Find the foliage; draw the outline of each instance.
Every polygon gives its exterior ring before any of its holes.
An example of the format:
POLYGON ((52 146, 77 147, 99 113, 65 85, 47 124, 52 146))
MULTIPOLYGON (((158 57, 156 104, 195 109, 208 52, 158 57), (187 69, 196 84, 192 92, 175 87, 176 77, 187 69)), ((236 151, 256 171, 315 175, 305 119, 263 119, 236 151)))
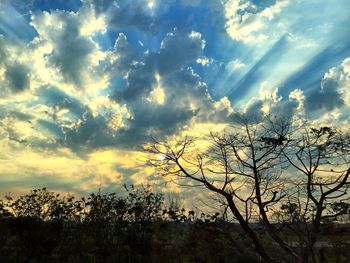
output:
POLYGON ((132 187, 126 187, 127 196, 118 196, 114 193, 108 194, 94 193, 85 198, 76 199, 72 196, 62 196, 49 191, 45 188, 32 190, 29 194, 21 196, 16 199, 6 196, 6 202, 0 201, 2 214, 0 221, 0 262, 260 262, 254 252, 247 246, 243 245, 246 240, 242 240, 242 244, 236 240, 241 235, 234 225, 229 225, 222 221, 220 214, 210 215, 198 215, 193 211, 188 211, 173 204, 168 207, 164 207, 164 195, 157 193, 153 193, 149 185, 139 188, 132 187), (234 239, 230 234, 234 232, 238 233, 234 239))
POLYGON ((15 200, 10 196, 6 196, 6 203, 4 204, 7 208, 14 216, 19 217, 30 217, 35 218, 46 221, 49 220, 73 220, 79 216, 77 215, 81 212, 82 208, 79 201, 75 201, 73 196, 61 197, 60 198, 60 194, 55 194, 54 192, 50 192, 45 188, 40 189, 36 189, 32 190, 29 194, 24 195, 15 200))

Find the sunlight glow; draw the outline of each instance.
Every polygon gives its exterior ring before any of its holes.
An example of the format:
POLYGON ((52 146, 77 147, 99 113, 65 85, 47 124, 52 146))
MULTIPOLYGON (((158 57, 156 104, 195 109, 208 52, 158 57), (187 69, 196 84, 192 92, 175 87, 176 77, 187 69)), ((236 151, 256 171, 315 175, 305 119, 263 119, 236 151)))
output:
POLYGON ((107 25, 106 24, 105 20, 106 20, 105 16, 93 17, 95 16, 90 15, 91 18, 83 23, 82 27, 80 29, 80 34, 83 36, 90 36, 96 32, 102 32, 102 33, 106 32, 107 25))
POLYGON ((149 0, 147 5, 149 9, 154 9, 156 6, 156 1, 154 0, 149 0))
POLYGON ((151 90, 150 96, 147 100, 151 102, 154 102, 160 105, 162 105, 164 104, 166 99, 165 96, 166 96, 163 88, 162 87, 161 82, 161 78, 159 74, 157 73, 155 76, 156 81, 156 85, 152 91, 151 90))

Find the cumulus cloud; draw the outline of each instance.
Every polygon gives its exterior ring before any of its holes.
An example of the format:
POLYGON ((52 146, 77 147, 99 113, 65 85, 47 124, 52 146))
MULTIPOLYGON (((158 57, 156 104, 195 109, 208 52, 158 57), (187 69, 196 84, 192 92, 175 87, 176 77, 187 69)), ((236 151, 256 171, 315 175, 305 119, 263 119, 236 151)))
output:
MULTIPOLYGON (((116 52, 118 69, 122 72, 129 68, 126 75, 127 84, 125 89, 116 92, 112 97, 117 101, 121 103, 125 103, 129 109, 132 117, 127 121, 127 125, 116 138, 120 143, 132 144, 136 145, 146 138, 151 135, 157 135, 162 136, 176 133, 188 123, 202 108, 203 102, 208 101, 208 96, 206 86, 201 79, 188 65, 196 61, 201 55, 205 46, 205 42, 202 38, 201 34, 197 32, 182 32, 176 29, 174 31, 167 33, 161 43, 158 51, 149 52, 144 60, 131 63, 131 61, 122 58, 126 57, 123 53, 130 53, 135 54, 128 48, 121 47, 129 47, 125 36, 121 35, 117 39, 116 52)), ((206 111, 206 107, 203 107, 202 111, 206 111)))
MULTIPOLYGON (((25 144, 30 141, 30 145, 43 148, 68 147, 75 151, 85 152, 93 149, 116 146, 134 148, 150 135, 164 136, 177 133, 196 117, 200 120, 207 119, 206 112, 214 109, 213 102, 208 94, 207 87, 198 74, 189 66, 202 56, 205 42, 200 33, 195 31, 174 30, 166 34, 159 44, 159 50, 142 54, 129 43, 126 34, 120 33, 112 50, 102 51, 91 37, 94 32, 103 30, 103 26, 87 30, 89 19, 98 19, 90 9, 83 9, 78 13, 57 10, 50 12, 39 12, 32 16, 32 23, 39 35, 25 48, 32 49, 32 54, 24 53, 20 60, 26 61, 35 60, 33 67, 35 74, 31 76, 37 87, 31 92, 35 99, 31 103, 22 104, 27 109, 34 112, 29 129, 36 136, 20 141, 25 144), (99 74, 107 76, 111 89, 99 97, 94 94, 103 93, 103 85, 88 95, 93 96, 86 100, 81 98, 73 91, 84 89, 88 82, 99 74), (125 79, 127 86, 123 89, 114 89, 113 76, 119 76, 125 79), (97 63, 94 54, 100 54, 97 63), (67 89, 68 83, 72 87, 67 89), (83 15, 88 15, 85 20, 83 15)), ((7 66, 4 74, 18 90, 28 88, 29 74, 26 67, 17 64, 12 68, 7 66)), ((28 138, 20 135, 18 128, 7 132, 11 138, 28 138)), ((23 126, 23 120, 15 121, 23 126)), ((16 112, 20 113, 23 109, 16 108, 16 112)))
MULTIPOLYGON (((38 40, 38 45, 48 43, 51 45, 51 52, 44 54, 49 66, 50 65, 56 66, 66 82, 70 82, 79 87, 83 87, 86 70, 90 68, 95 64, 92 61, 92 53, 99 51, 96 45, 89 36, 83 35, 81 30, 84 28, 85 19, 92 19, 93 14, 83 11, 80 15, 70 12, 57 10, 51 13, 45 12, 33 16, 31 23, 37 31, 39 35, 38 40)), ((102 30, 100 27, 95 30, 102 30)))
POLYGON ((327 72, 325 74, 321 81, 319 88, 310 92, 306 98, 306 102, 307 110, 311 112, 319 110, 325 110, 330 111, 336 108, 341 108, 345 105, 349 106, 349 98, 348 94, 350 86, 350 71, 349 69, 350 61, 349 57, 342 62, 340 66, 334 67, 327 72))
POLYGON ((243 119, 245 121, 255 121, 261 119, 262 116, 268 115, 280 119, 295 121, 301 121, 305 119, 305 115, 304 106, 305 97, 302 91, 298 89, 292 91, 287 98, 282 97, 279 92, 279 89, 265 81, 260 84, 259 92, 254 96, 250 98, 250 99, 242 109, 231 113, 230 117, 232 121, 239 121, 243 119))
POLYGON ((236 114, 250 118, 263 114, 268 114, 282 118, 287 118, 301 121, 302 120, 308 119, 317 125, 335 125, 341 123, 348 125, 350 120, 348 114, 350 107, 350 99, 349 95, 350 83, 350 58, 345 58, 340 65, 332 68, 324 74, 323 78, 319 82, 318 88, 304 91, 298 88, 291 91, 287 97, 282 97, 279 93, 278 88, 272 87, 266 82, 262 82, 258 96, 252 97, 248 102, 242 112, 236 114))
MULTIPOLYGON (((50 77, 41 83, 46 85, 38 87, 34 94, 40 98, 35 101, 46 110, 35 117, 35 123, 46 131, 45 136, 51 133, 53 137, 50 147, 69 147, 75 151, 84 151, 106 147, 135 147, 151 135, 162 137, 175 134, 195 123, 228 123, 234 121, 238 116, 250 118, 265 113, 276 113, 288 116, 303 112, 303 104, 311 105, 308 97, 301 99, 304 94, 296 91, 287 98, 283 99, 278 94, 278 88, 269 88, 267 84, 262 85, 259 96, 250 100, 242 111, 234 111, 229 101, 225 97, 216 101, 211 98, 207 85, 192 67, 195 63, 209 64, 203 55, 206 43, 201 33, 191 30, 175 29, 165 35, 159 44, 159 48, 145 53, 129 42, 126 33, 119 33, 114 45, 111 49, 103 51, 92 37, 95 32, 104 32, 111 21, 107 10, 124 9, 128 4, 120 2, 100 1, 87 2, 78 13, 57 10, 50 13, 44 12, 33 15, 31 23, 38 32, 38 37, 29 43, 43 62, 39 67, 51 68, 50 77), (74 89, 81 90, 94 80, 102 79, 102 75, 106 79, 99 87, 95 85, 87 92, 88 98, 74 96, 74 89), (125 81, 125 87, 115 87, 114 77, 121 78, 125 81), (72 85, 73 89, 67 89, 67 84, 72 85)), ((280 2, 271 1, 263 6, 251 1, 244 4, 229 0, 227 4, 235 5, 239 16, 251 16, 255 19, 273 19, 278 12, 280 2)), ((7 67, 4 76, 21 90, 28 88, 30 82, 29 73, 24 66, 16 65, 11 73, 11 67, 7 67)), ((145 1, 138 1, 134 10, 152 18, 145 1)), ((321 91, 329 96, 333 80, 324 79, 321 91)), ((239 59, 234 59, 228 64, 236 70, 246 67, 239 59)), ((30 77, 41 85, 37 77, 30 77)), ((39 140, 38 144, 48 147, 39 140)), ((119 21, 121 26, 127 22, 119 21)))
POLYGON ((121 33, 120 33, 116 41, 115 42, 113 50, 109 53, 106 59, 107 65, 107 71, 111 72, 115 74, 124 75, 129 71, 133 63, 137 61, 138 55, 136 51, 129 43, 125 34, 121 33))
MULTIPOLYGON (((202 54, 205 44, 205 42, 202 38, 200 33, 194 32, 186 33, 175 30, 167 34, 161 43, 159 51, 155 52, 149 52, 144 61, 133 61, 136 63, 132 63, 134 55, 129 59, 125 59, 129 53, 135 54, 132 50, 131 51, 124 35, 120 35, 117 40, 116 45, 117 57, 116 61, 118 66, 116 69, 121 71, 122 73, 128 69, 129 69, 126 77, 127 82, 127 86, 125 90, 118 92, 115 96, 117 100, 129 102, 146 98, 155 86, 157 82, 156 76, 159 76, 164 83, 166 77, 179 71, 187 71, 182 68, 194 61, 202 54)), ((165 82, 163 87, 168 87, 168 86, 165 82)), ((181 79, 179 79, 179 83, 181 83, 181 79)), ((170 86, 167 90, 171 90, 170 86)))
POLYGON ((66 94, 57 88, 47 87, 40 89, 40 94, 41 102, 50 107, 45 111, 51 118, 52 128, 57 130, 56 134, 60 134, 59 140, 56 140, 54 145, 49 145, 52 147, 68 147, 75 151, 80 152, 88 151, 94 149, 113 146, 117 144, 116 136, 121 128, 125 127, 124 120, 131 117, 125 107, 121 106, 115 102, 111 101, 106 97, 98 97, 92 100, 86 105, 79 100, 66 94))
POLYGON ((192 62, 198 58, 202 53, 205 46, 205 41, 202 36, 199 32, 193 31, 188 33, 180 31, 176 29, 172 32, 167 33, 161 44, 159 52, 149 56, 146 62, 155 68, 159 73, 164 74, 175 70, 179 68, 187 63, 192 62))
POLYGON ((224 3, 225 15, 227 19, 226 28, 228 34, 235 40, 247 43, 266 40, 271 33, 269 25, 273 22, 275 27, 280 26, 276 17, 280 14, 281 10, 289 4, 289 0, 251 1, 228 0, 224 3))
POLYGON ((20 93, 30 88, 31 80, 31 71, 32 71, 28 62, 22 60, 18 60, 19 56, 18 57, 14 56, 14 53, 20 53, 20 49, 24 47, 18 44, 10 43, 4 36, 0 35, 0 88, 2 92, 3 97, 12 93, 20 93))
POLYGON ((318 89, 313 90, 309 93, 305 93, 305 108, 309 117, 314 122, 321 125, 338 125, 340 124, 346 128, 350 123, 349 113, 350 107, 350 99, 349 95, 350 85, 350 58, 346 58, 341 62, 339 66, 334 67, 324 74, 318 89))

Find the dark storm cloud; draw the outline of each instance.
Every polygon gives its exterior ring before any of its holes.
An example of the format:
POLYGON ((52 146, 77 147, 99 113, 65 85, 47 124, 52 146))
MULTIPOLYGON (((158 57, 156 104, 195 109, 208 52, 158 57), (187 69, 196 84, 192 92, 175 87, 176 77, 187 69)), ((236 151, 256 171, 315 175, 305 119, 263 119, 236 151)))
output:
POLYGON ((87 61, 87 57, 93 49, 92 43, 86 39, 82 37, 77 37, 75 30, 71 31, 66 31, 59 39, 56 43, 57 47, 49 57, 52 62, 60 68, 61 72, 66 79, 68 81, 80 86, 82 85, 82 78, 81 71, 86 67, 87 61))
POLYGON ((257 116, 260 116, 262 113, 263 102, 262 100, 258 100, 249 105, 249 106, 244 113, 241 114, 244 115, 245 118, 250 119, 254 119, 256 115, 257 116))
POLYGON ((148 95, 152 88, 155 83, 155 78, 154 76, 155 72, 153 68, 149 68, 148 66, 143 64, 139 64, 129 71, 127 77, 127 88, 117 93, 116 96, 117 100, 129 103, 136 100, 140 100, 140 98, 143 98, 148 95))

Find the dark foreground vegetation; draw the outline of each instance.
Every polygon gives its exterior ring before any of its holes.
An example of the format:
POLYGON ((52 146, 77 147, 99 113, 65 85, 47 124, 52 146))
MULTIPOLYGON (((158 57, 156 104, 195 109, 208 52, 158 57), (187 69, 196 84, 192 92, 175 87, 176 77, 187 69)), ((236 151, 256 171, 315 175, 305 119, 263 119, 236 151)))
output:
POLYGON ((76 199, 72 196, 62 196, 49 191, 45 188, 33 190, 28 194, 15 199, 7 196, 0 204, 0 262, 174 262, 259 262, 259 259, 250 248, 250 244, 236 228, 235 224, 229 224, 222 220, 218 213, 213 215, 198 214, 194 211, 187 211, 179 206, 178 198, 173 197, 166 209, 164 203, 164 195, 153 193, 149 187, 145 187, 137 189, 130 187, 126 197, 121 197, 114 194, 92 194, 87 198, 76 199))
MULTIPOLYGON (((120 197, 115 194, 92 194, 86 198, 76 199, 72 196, 62 196, 49 191, 45 188, 33 190, 28 194, 15 199, 8 196, 0 202, 0 262, 137 262, 263 262, 255 251, 252 243, 237 224, 228 222, 219 212, 212 215, 184 210, 176 196, 170 198, 166 208, 163 195, 151 191, 150 187, 135 188, 131 187, 127 191, 127 196, 120 197)), ((318 248, 318 262, 348 262, 350 245, 347 241, 350 237, 349 229, 347 224, 328 224, 321 234, 322 242, 318 248)), ((271 240, 262 230, 262 224, 256 223, 251 226, 265 243, 267 251, 276 257, 281 258, 281 262, 287 262, 283 254, 278 255, 276 248, 271 240)), ((284 236, 293 246, 298 247, 297 236, 285 225, 277 224, 276 227, 287 227, 282 231, 284 236)), ((287 214, 290 210, 281 210, 287 214)), ((295 262, 292 258, 289 262, 295 262)))

